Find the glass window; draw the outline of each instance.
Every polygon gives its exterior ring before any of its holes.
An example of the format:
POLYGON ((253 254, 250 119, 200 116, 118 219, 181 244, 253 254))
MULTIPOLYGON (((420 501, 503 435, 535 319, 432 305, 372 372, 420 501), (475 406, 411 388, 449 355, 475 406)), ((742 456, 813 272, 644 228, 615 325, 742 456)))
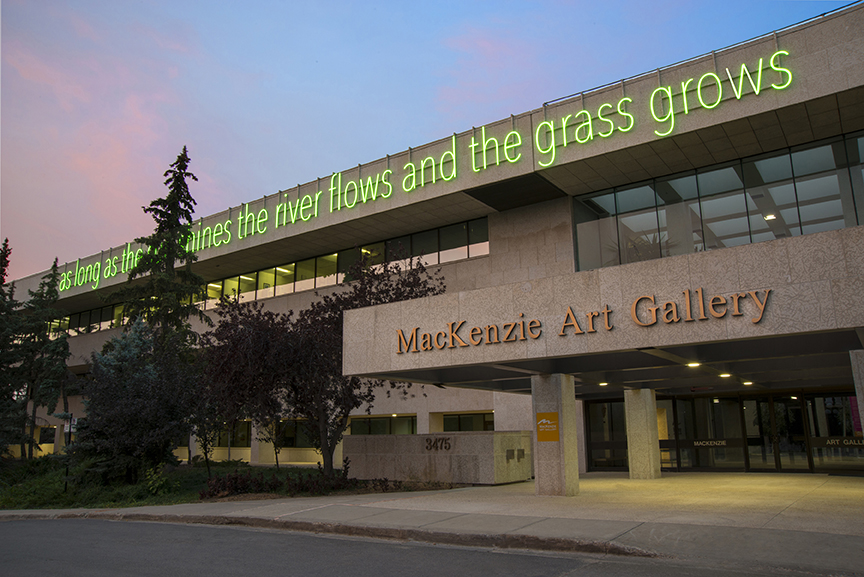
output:
POLYGON ((118 327, 125 324, 126 320, 124 313, 124 307, 121 303, 113 306, 112 317, 112 322, 114 327, 118 327))
POLYGON ((750 243, 749 225, 747 207, 739 164, 732 166, 726 166, 697 174, 706 249, 724 248, 750 243))
POLYGON ((591 402, 585 404, 588 420, 588 454, 590 467, 603 469, 614 468, 623 468, 628 466, 628 461, 626 443, 626 422, 623 401, 613 401, 609 402, 591 402))
POLYGON ((386 249, 384 241, 377 243, 366 245, 360 248, 362 252, 369 260, 369 264, 374 265, 384 263, 386 249))
POLYGON ((443 263, 468 258, 468 236, 467 223, 461 223, 441 228, 439 232, 440 251, 439 256, 439 262, 443 263))
POLYGON ((651 260, 660 257, 660 238, 655 196, 653 184, 644 184, 635 187, 616 191, 616 202, 618 209, 618 224, 619 242, 622 264, 651 260))
POLYGON ((588 270, 620 264, 620 257, 618 247, 618 240, 615 201, 615 193, 606 193, 576 200, 573 202, 574 220, 577 230, 578 270, 588 270))
POLYGON ((337 260, 338 256, 335 252, 334 254, 317 257, 316 262, 316 287, 321 287, 335 285, 337 281, 337 260))
POLYGON ((387 261, 394 261, 398 259, 405 259, 411 255, 411 236, 404 236, 386 241, 386 257, 387 261))
POLYGON ((801 218, 802 229, 805 234, 837 229, 856 224, 854 204, 847 166, 846 151, 841 140, 815 147, 793 151, 791 155, 801 218))
POLYGON ((222 295, 222 281, 212 281, 207 284, 207 293, 206 308, 210 309, 218 305, 218 302, 222 295))
POLYGON ((277 295, 286 294, 294 292, 295 268, 295 263, 287 264, 275 268, 275 294, 277 295))
POLYGON ((248 273, 244 275, 240 275, 239 280, 239 286, 238 290, 241 301, 251 300, 255 300, 257 283, 256 273, 248 273))
POLYGON ((360 259, 361 251, 355 247, 351 249, 345 250, 339 252, 337 258, 337 283, 346 282, 351 280, 350 276, 348 276, 348 273, 351 269, 360 259))
POLYGON ((391 434, 399 435, 410 434, 416 434, 416 416, 401 416, 399 417, 391 417, 391 434))
POLYGON ((53 444, 55 440, 55 435, 56 427, 52 426, 48 426, 44 427, 40 427, 39 434, 39 439, 38 444, 42 445, 49 444, 53 444))
POLYGON ((849 138, 846 142, 846 147, 853 190, 854 202, 856 206, 858 223, 864 223, 864 135, 857 135, 849 138))
POLYGON ((688 175, 656 180, 655 186, 660 237, 661 256, 670 256, 688 254, 704 250, 701 216, 695 173, 688 175))
POLYGON ((223 281, 223 295, 230 297, 232 299, 238 299, 240 294, 239 285, 239 277, 231 277, 223 281))
POLYGON ((80 313, 75 313, 77 314, 70 315, 68 323, 69 331, 70 336, 74 336, 78 334, 78 330, 80 322, 80 313))
POLYGON ((226 426, 220 434, 216 444, 217 447, 229 447, 229 441, 232 448, 246 448, 251 447, 251 421, 238 421, 234 426, 229 436, 229 427, 226 426))
POLYGON ((275 267, 258 272, 257 275, 256 298, 260 299, 274 296, 275 292, 275 286, 276 282, 275 278, 276 272, 275 267))
POLYGON ((734 398, 698 398, 677 400, 678 420, 678 436, 682 467, 709 468, 728 468, 745 469, 744 450, 738 400, 734 398))
POLYGON ((806 401, 810 431, 813 463, 816 470, 864 469, 864 446, 859 444, 864 435, 856 396, 818 396, 806 401))
POLYGON ((468 257, 475 257, 489 254, 488 221, 487 217, 468 222, 469 253, 468 257))
POLYGON ((744 177, 752 242, 758 242, 800 235, 801 231, 795 187, 793 180, 791 159, 788 153, 784 152, 751 160, 744 162, 742 168, 744 177))
POLYGON ((112 328, 113 314, 113 306, 102 307, 100 314, 100 330, 106 330, 112 328))
POLYGON ((316 259, 313 258, 301 261, 296 264, 296 276, 295 289, 297 292, 311 289, 315 287, 315 267, 316 259))
POLYGON ((313 446, 308 434, 304 421, 291 419, 282 421, 282 446, 286 448, 312 448, 313 446))
POLYGON ((443 426, 444 432, 488 431, 494 431, 494 413, 476 413, 472 414, 463 414, 443 415, 443 426))
POLYGON ((411 237, 412 243, 411 254, 415 257, 422 257, 424 264, 428 266, 438 264, 438 230, 432 230, 414 234, 411 237))

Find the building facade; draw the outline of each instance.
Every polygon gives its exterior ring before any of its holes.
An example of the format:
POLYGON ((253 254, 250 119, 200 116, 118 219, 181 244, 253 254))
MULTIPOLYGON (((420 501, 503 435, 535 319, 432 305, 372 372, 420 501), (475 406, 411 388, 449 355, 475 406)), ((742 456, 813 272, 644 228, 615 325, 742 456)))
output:
MULTIPOLYGON (((271 310, 299 309, 340 280, 358 246, 384 260, 399 246, 443 270, 445 295, 347 312, 344 333, 344 373, 424 384, 425 394, 404 400, 375 400, 371 417, 358 413, 352 424, 353 434, 430 434, 471 430, 531 430, 538 493, 575 494, 580 470, 629 470, 632 478, 653 478, 663 470, 864 471, 864 439, 859 408, 864 408, 864 78, 864 6, 857 5, 724 49, 546 104, 539 108, 305 184, 199 220, 190 243, 200 258, 195 270, 209 282, 201 306, 211 309, 222 294, 262 300, 271 310)), ((74 313, 58 329, 70 331, 76 369, 86 373, 86 357, 113 333, 119 309, 101 304, 99 295, 123 282, 140 249, 130 244, 64 265, 61 307, 74 313)), ((248 459, 266 463, 265 451, 250 442, 248 459)), ((36 285, 41 274, 18 281, 20 290, 36 285)))

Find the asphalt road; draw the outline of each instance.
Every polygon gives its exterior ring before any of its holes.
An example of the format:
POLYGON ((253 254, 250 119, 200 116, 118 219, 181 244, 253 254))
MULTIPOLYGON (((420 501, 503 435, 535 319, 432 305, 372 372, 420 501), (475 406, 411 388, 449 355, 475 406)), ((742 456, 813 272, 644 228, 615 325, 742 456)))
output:
POLYGON ((461 577, 486 576, 518 577, 593 576, 689 576, 796 575, 788 570, 780 572, 754 567, 746 571, 713 566, 687 564, 671 559, 653 559, 486 549, 376 540, 250 528, 76 519, 24 520, 0 522, 0 577, 23 577, 40 575, 85 576, 147 576, 164 577, 205 575, 209 577, 310 575, 377 577, 393 576, 430 577, 457 575, 461 577))

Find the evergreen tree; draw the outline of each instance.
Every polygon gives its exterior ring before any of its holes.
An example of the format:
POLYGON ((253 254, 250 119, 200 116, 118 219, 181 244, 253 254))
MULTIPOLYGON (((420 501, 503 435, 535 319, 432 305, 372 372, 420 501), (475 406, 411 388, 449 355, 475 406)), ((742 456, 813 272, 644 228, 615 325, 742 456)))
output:
POLYGON ((17 367, 18 382, 26 392, 26 398, 30 406, 30 414, 28 419, 29 433, 27 453, 28 459, 33 457, 33 448, 35 444, 36 412, 39 407, 45 407, 48 413, 53 413, 60 398, 68 375, 66 361, 70 355, 66 332, 56 330, 63 315, 58 309, 54 308, 59 296, 58 286, 60 277, 56 258, 51 269, 42 279, 37 290, 28 292, 30 298, 22 306, 17 342, 17 346, 20 353, 20 363, 17 367))
POLYGON ((187 178, 198 181, 195 175, 188 171, 190 161, 185 145, 181 153, 164 174, 169 191, 166 197, 155 200, 142 209, 152 216, 157 225, 153 235, 135 240, 148 248, 129 273, 130 284, 108 297, 123 302, 130 323, 141 317, 149 324, 160 338, 163 332, 176 332, 192 337, 187 320, 193 316, 209 326, 211 320, 194 303, 195 297, 200 294, 204 281, 200 276, 192 272, 191 265, 197 258, 194 252, 187 250, 187 241, 190 235, 195 202, 189 191, 187 178), (144 277, 139 285, 131 282, 137 277, 144 277))
POLYGON ((26 417, 26 397, 20 389, 17 372, 21 357, 17 341, 20 330, 20 317, 19 304, 14 297, 14 284, 7 284, 8 270, 11 252, 7 237, 0 248, 0 456, 7 453, 8 447, 23 442, 26 417))
POLYGON ((160 341, 151 327, 139 319, 129 327, 128 331, 108 342, 102 353, 94 353, 91 358, 92 377, 82 384, 87 412, 87 418, 79 422, 79 436, 75 451, 79 457, 97 457, 104 481, 122 479, 133 484, 144 469, 175 460, 172 452, 178 439, 189 432, 189 414, 198 375, 188 368, 194 365, 180 333, 165 333, 160 341))

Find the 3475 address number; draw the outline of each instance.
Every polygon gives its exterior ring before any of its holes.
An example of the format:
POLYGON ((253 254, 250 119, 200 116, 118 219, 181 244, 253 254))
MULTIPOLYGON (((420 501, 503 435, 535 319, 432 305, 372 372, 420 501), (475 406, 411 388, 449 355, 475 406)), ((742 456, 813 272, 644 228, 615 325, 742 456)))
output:
POLYGON ((447 451, 451 450, 450 437, 441 437, 437 438, 426 438, 426 444, 425 449, 428 451, 447 451))

